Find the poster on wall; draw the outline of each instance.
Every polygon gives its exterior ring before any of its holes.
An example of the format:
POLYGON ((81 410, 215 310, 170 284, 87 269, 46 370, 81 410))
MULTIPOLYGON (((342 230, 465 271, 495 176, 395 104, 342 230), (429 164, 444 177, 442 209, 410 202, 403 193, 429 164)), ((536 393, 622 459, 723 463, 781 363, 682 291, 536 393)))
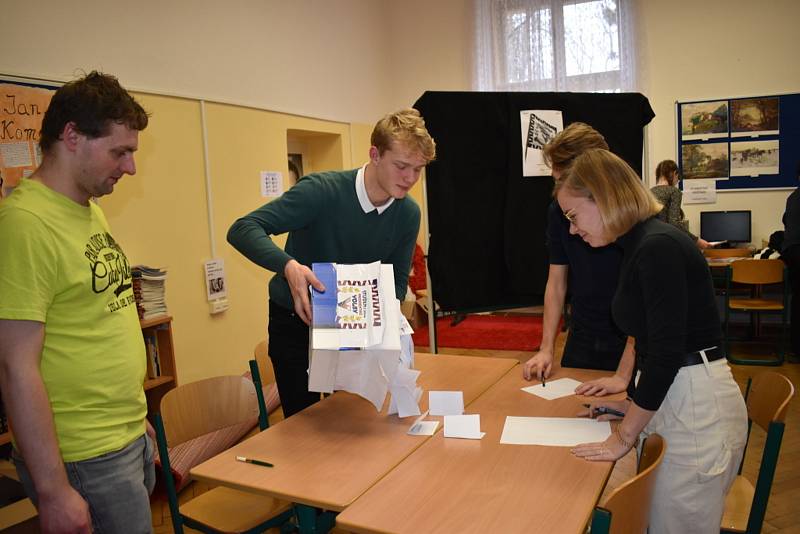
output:
POLYGON ((527 177, 542 176, 550 176, 550 169, 544 162, 542 148, 563 129, 563 121, 562 112, 557 110, 524 110, 520 112, 523 169, 523 176, 527 177))
POLYGON ((728 137, 728 101, 718 101, 682 104, 680 108, 681 112, 681 140, 703 140, 728 137))
POLYGON ((768 141, 754 141, 732 142, 730 146, 730 176, 754 176, 779 174, 779 140, 770 140, 768 141))
POLYGON ((42 119, 55 90, 10 83, 0 83, 0 198, 8 195, 23 177, 29 176, 41 161, 41 154, 38 143, 42 119))
POLYGON ((683 180, 706 179, 729 179, 729 163, 728 142, 722 143, 714 143, 682 145, 681 150, 683 180))
POLYGON ((767 97, 765 98, 755 98, 731 100, 731 137, 756 137, 762 135, 778 135, 780 118, 779 97, 767 97))

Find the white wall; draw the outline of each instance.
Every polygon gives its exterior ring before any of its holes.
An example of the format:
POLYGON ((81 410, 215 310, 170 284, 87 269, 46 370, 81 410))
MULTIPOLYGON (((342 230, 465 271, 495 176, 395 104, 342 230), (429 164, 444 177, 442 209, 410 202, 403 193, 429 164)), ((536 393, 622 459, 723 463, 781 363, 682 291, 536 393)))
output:
MULTIPOLYGON (((771 0, 764 2, 752 2, 741 0, 696 0, 639 1, 639 21, 642 32, 643 53, 642 59, 646 72, 643 89, 657 115, 648 130, 650 167, 648 176, 653 179, 655 165, 662 159, 677 159, 675 101, 694 100, 800 92, 800 69, 797 57, 797 24, 800 19, 800 3, 795 0, 771 0)), ((751 209, 753 214, 753 244, 760 248, 761 240, 782 227, 781 218, 789 191, 753 191, 749 192, 719 192, 716 204, 683 205, 694 231, 699 231, 699 211, 725 209, 751 209)))
POLYGON ((386 112, 390 68, 386 62, 391 44, 387 38, 392 23, 386 16, 384 3, 371 0, 140 0, 132 3, 115 0, 48 0, 26 1, 3 1, 3 38, 0 73, 65 80, 74 78, 79 70, 99 69, 117 75, 126 88, 236 103, 339 121, 372 123, 386 112))

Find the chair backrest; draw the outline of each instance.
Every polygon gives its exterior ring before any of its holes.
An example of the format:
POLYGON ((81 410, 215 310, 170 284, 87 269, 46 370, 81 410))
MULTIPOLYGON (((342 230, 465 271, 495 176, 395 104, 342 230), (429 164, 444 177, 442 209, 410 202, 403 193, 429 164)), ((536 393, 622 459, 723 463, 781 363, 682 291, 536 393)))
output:
POLYGON ((784 422, 790 400, 794 393, 794 387, 790 380, 782 374, 772 371, 764 371, 754 377, 747 398, 747 407, 749 419, 767 431, 771 422, 784 422))
POLYGON ((275 378, 274 371, 271 360, 268 355, 268 346, 266 340, 263 340, 257 344, 254 349, 254 357, 258 365, 261 378, 263 384, 267 384, 275 382, 275 378))
POLYGON ((785 263, 780 259, 762 260, 748 260, 733 261, 730 266, 731 272, 731 281, 739 283, 752 284, 764 284, 781 283, 784 279, 784 271, 785 263))
POLYGON ((179 386, 165 394, 161 401, 160 413, 163 420, 168 445, 171 447, 210 432, 248 421, 256 421, 259 415, 259 410, 256 393, 253 382, 243 376, 223 376, 205 379, 179 386))
MULTIPOLYGON (((607 531, 613 534, 635 534, 644 533, 649 523, 649 512, 654 488, 656 472, 663 459, 667 444, 659 434, 651 434, 644 443, 638 474, 614 490, 600 510, 610 512, 610 527, 607 531)), ((602 529, 597 529, 593 519, 592 533, 602 529)))
POLYGON ((703 255, 708 258, 720 258, 743 257, 750 257, 752 253, 750 249, 744 248, 719 249, 717 248, 707 248, 703 250, 703 255))

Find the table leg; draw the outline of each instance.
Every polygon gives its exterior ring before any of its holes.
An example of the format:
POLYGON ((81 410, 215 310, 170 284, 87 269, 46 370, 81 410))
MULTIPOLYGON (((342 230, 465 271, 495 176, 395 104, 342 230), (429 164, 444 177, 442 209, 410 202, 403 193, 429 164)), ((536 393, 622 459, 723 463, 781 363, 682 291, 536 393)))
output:
POLYGON ((335 521, 336 513, 329 511, 324 511, 314 507, 300 504, 296 504, 295 507, 297 511, 300 534, 324 534, 328 532, 333 528, 335 521))

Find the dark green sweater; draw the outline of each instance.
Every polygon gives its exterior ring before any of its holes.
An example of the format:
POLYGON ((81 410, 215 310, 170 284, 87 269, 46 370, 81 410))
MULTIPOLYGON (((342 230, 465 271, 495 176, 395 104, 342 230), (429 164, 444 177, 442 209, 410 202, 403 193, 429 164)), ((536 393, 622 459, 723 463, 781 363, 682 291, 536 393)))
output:
POLYGON ((412 256, 420 225, 420 209, 411 197, 394 201, 381 215, 375 210, 365 214, 358 200, 355 187, 357 169, 348 171, 315 173, 304 177, 293 187, 281 196, 236 221, 231 227, 227 235, 228 242, 241 253, 256 264, 276 273, 269 285, 270 300, 290 310, 295 308, 283 271, 290 258, 309 267, 315 262, 333 262, 345 264, 380 262, 392 264, 394 268, 396 295, 401 301, 405 296, 412 256), (284 252, 273 242, 270 236, 289 232, 284 252))

